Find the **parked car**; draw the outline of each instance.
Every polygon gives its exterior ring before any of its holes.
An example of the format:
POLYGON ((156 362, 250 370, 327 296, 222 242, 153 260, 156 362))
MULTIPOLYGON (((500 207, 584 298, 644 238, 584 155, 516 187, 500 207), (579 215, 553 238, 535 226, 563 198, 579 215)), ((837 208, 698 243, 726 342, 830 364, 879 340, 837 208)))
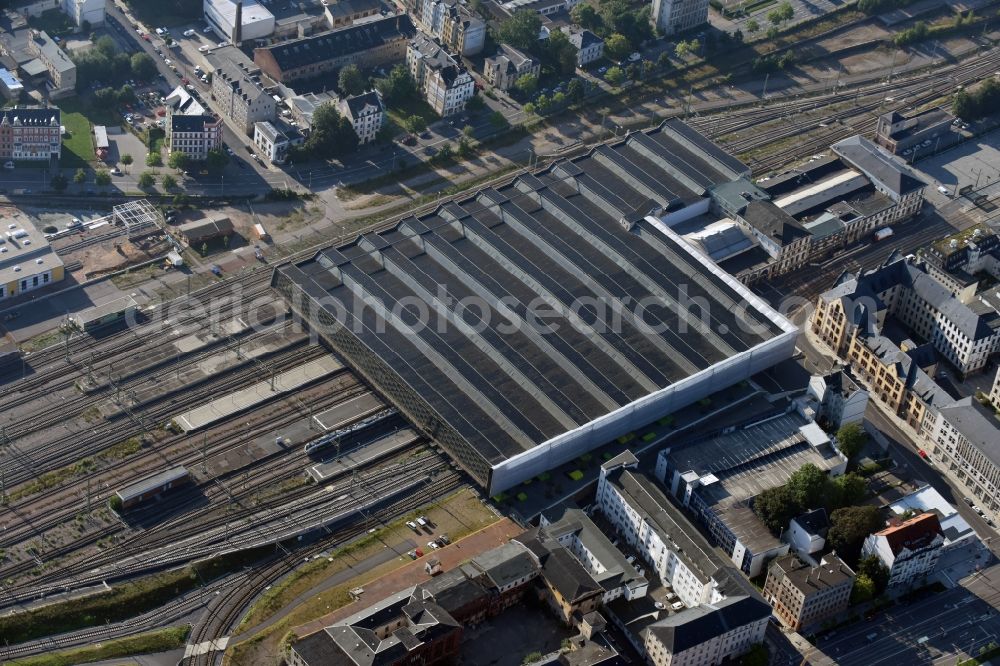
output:
POLYGON ((434 541, 429 541, 427 544, 428 547, 434 550, 438 549, 441 547, 434 541))
POLYGON ((974 506, 974 501, 970 498, 966 497, 962 500, 970 507, 974 506))
POLYGON ((7 161, 3 164, 3 168, 7 170, 13 170, 15 167, 15 163, 12 161, 7 161))
POLYGON ((420 531, 419 530, 418 526, 412 521, 406 521, 406 525, 411 529, 416 532, 420 531))
POLYGON ((67 229, 75 229, 79 228, 83 226, 83 222, 78 218, 73 218, 65 225, 67 229))
POLYGON ((186 30, 182 33, 184 37, 191 37, 195 35, 195 30, 191 29, 187 29, 189 30, 186 30))
POLYGON ((451 543, 450 539, 447 534, 443 534, 439 536, 439 542, 440 540, 443 544, 447 545, 451 543))
POLYGON ((222 270, 220 266, 216 264, 213 264, 211 268, 211 272, 215 275, 219 277, 221 277, 222 273, 222 270))
POLYGON ((198 51, 204 53, 210 50, 212 46, 208 45, 203 45, 198 48, 198 51))

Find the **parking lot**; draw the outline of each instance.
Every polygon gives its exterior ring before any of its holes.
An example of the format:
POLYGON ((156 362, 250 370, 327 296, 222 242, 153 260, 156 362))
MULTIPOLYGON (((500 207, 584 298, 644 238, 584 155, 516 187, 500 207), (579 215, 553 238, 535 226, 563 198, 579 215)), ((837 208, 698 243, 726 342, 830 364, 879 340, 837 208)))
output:
POLYGON ((938 155, 922 160, 912 168, 932 185, 925 190, 925 197, 935 205, 940 205, 964 187, 969 186, 993 201, 1000 193, 1000 129, 988 133, 960 144, 938 155), (939 185, 951 190, 949 195, 943 195, 936 190, 939 185))

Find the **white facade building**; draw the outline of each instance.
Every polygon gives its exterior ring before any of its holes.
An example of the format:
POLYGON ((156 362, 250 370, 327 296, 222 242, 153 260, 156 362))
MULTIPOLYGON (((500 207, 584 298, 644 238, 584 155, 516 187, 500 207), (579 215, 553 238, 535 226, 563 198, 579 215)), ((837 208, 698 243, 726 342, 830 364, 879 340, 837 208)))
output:
POLYGON ((279 127, 268 121, 260 121, 254 124, 253 142, 259 153, 270 162, 274 164, 281 164, 286 161, 289 147, 303 143, 303 137, 293 128, 285 126, 279 127))
POLYGON ((937 515, 933 513, 923 513, 903 522, 896 518, 891 519, 889 527, 869 536, 865 541, 862 550, 862 557, 876 556, 889 570, 889 579, 888 588, 898 592, 927 582, 927 577, 934 571, 945 541, 937 515))
POLYGON ((653 0, 651 18, 656 28, 665 35, 671 35, 704 25, 708 22, 708 12, 709 4, 708 0, 653 0))
POLYGON ((862 424, 868 401, 868 393, 849 377, 844 370, 837 370, 825 375, 811 375, 807 390, 807 398, 814 402, 816 409, 816 419, 824 419, 830 423, 833 430, 838 430, 841 426, 851 423, 862 424))
MULTIPOLYGON (((275 17, 266 7, 255 0, 243 0, 240 42, 266 38, 275 32, 275 17)), ((237 3, 233 0, 203 0, 203 11, 205 20, 216 32, 221 37, 232 43, 234 36, 237 8, 237 3)))
POLYGON ((373 90, 359 95, 345 98, 339 101, 339 112, 351 122, 360 144, 365 144, 375 140, 384 123, 385 113, 379 92, 373 90))
POLYGON ((969 397, 949 405, 941 407, 934 416, 935 420, 930 431, 932 446, 930 453, 932 458, 940 463, 950 475, 967 488, 970 494, 979 501, 982 507, 994 513, 1000 511, 1000 429, 995 421, 978 408, 973 398, 969 397))
POLYGON ((475 95, 475 82, 466 70, 437 42, 423 34, 419 35, 407 45, 407 64, 412 76, 429 104, 439 115, 443 117, 464 111, 466 103, 475 95))

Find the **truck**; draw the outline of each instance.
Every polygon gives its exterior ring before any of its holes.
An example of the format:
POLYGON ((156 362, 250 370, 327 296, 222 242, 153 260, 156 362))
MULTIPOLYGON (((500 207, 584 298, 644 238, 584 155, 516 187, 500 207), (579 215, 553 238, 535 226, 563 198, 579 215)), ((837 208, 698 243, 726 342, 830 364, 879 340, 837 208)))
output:
POLYGON ((876 231, 873 236, 873 241, 876 242, 881 241, 892 236, 894 231, 890 228, 886 227, 876 231))

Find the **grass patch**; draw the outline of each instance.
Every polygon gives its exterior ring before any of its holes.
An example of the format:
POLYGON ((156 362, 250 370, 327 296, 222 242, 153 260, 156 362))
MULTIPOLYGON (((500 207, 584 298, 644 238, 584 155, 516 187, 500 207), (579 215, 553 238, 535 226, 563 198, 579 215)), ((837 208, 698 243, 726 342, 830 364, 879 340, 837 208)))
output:
POLYGON ((545 482, 550 480, 552 475, 548 472, 544 472, 535 477, 541 482, 545 482))
POLYGON ((519 492, 516 497, 517 497, 518 501, 523 502, 527 500, 528 499, 528 495, 527 494, 523 492, 519 492))
POLYGON ((441 119, 425 100, 417 96, 412 96, 404 104, 396 104, 386 110, 386 114, 389 120, 402 130, 407 132, 407 119, 417 115, 427 126, 441 119))
POLYGON ((657 435, 655 432, 649 432, 642 437, 643 442, 649 442, 655 439, 657 435))
POLYGON ((20 345, 23 351, 30 352, 35 352, 57 344, 63 341, 65 336, 60 328, 56 328, 31 338, 20 345))
POLYGON ((626 444, 631 441, 635 439, 635 434, 636 433, 632 432, 617 438, 618 444, 626 444))
POLYGON ((657 424, 664 426, 671 426, 674 422, 675 418, 671 415, 668 415, 658 420, 657 424))
MULTIPOLYGON (((438 520, 435 515, 440 507, 445 511, 442 515, 463 515, 462 527, 451 527, 448 532, 453 542, 496 521, 496 516, 485 507, 474 494, 467 490, 462 490, 429 508, 424 507, 399 518, 378 531, 332 552, 328 558, 319 558, 305 564, 274 585, 260 597, 243 619, 236 632, 255 626, 278 612, 299 596, 327 578, 348 567, 353 563, 383 549, 384 543, 394 530, 411 535, 410 529, 405 527, 405 521, 426 513, 436 524, 438 520)), ((342 596, 335 592, 333 598, 316 597, 324 601, 322 609, 309 611, 309 601, 284 619, 280 625, 291 627, 329 612, 325 607, 336 608, 350 601, 348 590, 358 583, 343 585, 342 596)), ((398 566, 398 562, 394 560, 387 565, 398 566)), ((378 577, 373 575, 368 580, 378 577)))
POLYGON ((273 552, 273 547, 268 546, 246 551, 233 553, 187 566, 181 569, 153 575, 120 585, 107 592, 80 599, 50 604, 24 612, 0 617, 0 634, 11 643, 18 643, 107 623, 121 621, 159 607, 180 595, 197 588, 202 580, 207 582, 219 576, 244 567, 273 552))
POLYGON ((578 481, 584 478, 584 473, 580 470, 572 470, 574 471, 567 472, 567 476, 573 481, 578 481))
POLYGON ((19 659, 8 662, 9 666, 65 666, 134 655, 170 651, 184 646, 190 630, 188 626, 162 629, 124 638, 107 641, 99 644, 19 659))
POLYGON ((60 485, 71 478, 88 473, 96 469, 95 458, 87 457, 73 464, 41 475, 34 480, 20 486, 9 494, 10 501, 14 502, 42 492, 46 490, 60 485))

